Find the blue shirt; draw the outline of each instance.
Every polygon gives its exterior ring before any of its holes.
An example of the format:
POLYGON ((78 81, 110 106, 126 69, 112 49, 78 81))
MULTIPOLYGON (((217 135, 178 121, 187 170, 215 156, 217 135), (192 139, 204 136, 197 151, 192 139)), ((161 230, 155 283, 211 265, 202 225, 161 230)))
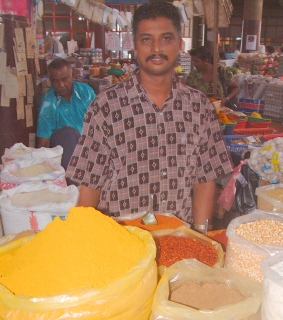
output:
POLYGON ((72 94, 69 102, 54 91, 53 87, 49 88, 47 92, 42 97, 40 102, 37 126, 37 137, 50 138, 54 131, 63 127, 68 126, 75 128, 80 132, 82 131, 84 116, 87 109, 90 103, 96 96, 92 88, 87 84, 79 82, 73 82, 72 94))

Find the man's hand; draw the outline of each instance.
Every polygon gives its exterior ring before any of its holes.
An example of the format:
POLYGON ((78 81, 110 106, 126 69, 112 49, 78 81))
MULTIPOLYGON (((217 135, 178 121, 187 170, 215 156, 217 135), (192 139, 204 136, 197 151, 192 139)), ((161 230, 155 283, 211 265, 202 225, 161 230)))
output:
POLYGON ((39 137, 37 141, 37 146, 38 148, 43 147, 49 148, 50 146, 50 140, 49 138, 45 138, 39 137))

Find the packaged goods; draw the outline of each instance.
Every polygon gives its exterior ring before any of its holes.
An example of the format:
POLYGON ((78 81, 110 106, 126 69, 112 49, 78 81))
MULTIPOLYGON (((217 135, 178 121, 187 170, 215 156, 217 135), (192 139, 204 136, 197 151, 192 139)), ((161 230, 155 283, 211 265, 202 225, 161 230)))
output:
POLYGON ((228 239, 224 268, 233 270, 251 278, 259 282, 263 282, 263 276, 260 264, 262 260, 279 252, 283 252, 283 215, 256 210, 248 214, 235 218, 229 224, 226 232, 228 239))
POLYGON ((3 167, 1 171, 0 178, 0 187, 4 190, 15 187, 22 184, 32 184, 36 183, 51 184, 57 185, 62 187, 66 187, 65 171, 63 167, 59 164, 55 162, 51 159, 40 159, 24 160, 13 160, 6 163, 3 167))
POLYGON ((25 146, 23 143, 15 143, 10 149, 6 148, 2 157, 2 163, 3 165, 12 160, 21 160, 44 159, 52 159, 52 161, 57 163, 60 164, 62 156, 63 150, 62 146, 57 146, 53 148, 47 148, 43 147, 39 148, 34 148, 25 146))
POLYGON ((255 194, 256 192, 257 198, 257 205, 258 209, 266 211, 281 212, 283 213, 283 184, 268 184, 270 185, 259 187, 257 188, 255 194))
POLYGON ((151 320, 178 320, 182 319, 191 320, 217 320, 221 319, 230 320, 246 320, 258 314, 261 303, 261 285, 251 279, 230 270, 222 268, 212 268, 194 259, 187 259, 178 262, 167 268, 164 272, 158 284, 154 297, 152 308, 151 320), (178 295, 179 302, 172 301, 175 295, 174 292, 180 291, 178 295), (195 307, 184 305, 187 299, 194 303, 195 307), (222 297, 217 299, 219 293, 222 297), (223 302, 228 302, 224 306, 223 302), (190 291, 186 290, 189 286, 190 291))
POLYGON ((261 320, 274 320, 283 319, 283 253, 278 253, 271 257, 264 259, 261 264, 262 271, 264 276, 263 285, 263 291, 261 313, 261 320))
POLYGON ((248 163, 252 170, 256 172, 261 179, 268 181, 271 183, 280 183, 283 178, 283 137, 278 137, 271 140, 269 140, 263 143, 261 148, 257 148, 252 150, 248 163))
POLYGON ((57 216, 62 219, 66 218, 70 208, 71 207, 76 205, 79 193, 78 188, 74 184, 64 188, 56 185, 38 184, 24 184, 7 190, 2 190, 0 197, 0 205, 1 217, 3 225, 4 235, 11 234, 20 232, 24 230, 30 230, 38 231, 42 229, 57 216))
POLYGON ((29 241, 18 243, 26 239, 19 239, 0 247, 0 272, 1 276, 0 297, 0 318, 9 319, 61 319, 71 317, 82 319, 134 319, 145 320, 149 317, 153 295, 156 286, 157 278, 156 265, 154 261, 155 255, 155 245, 150 233, 135 227, 125 227, 120 225, 111 218, 106 216, 92 208, 80 207, 72 207, 66 220, 55 219, 29 241))

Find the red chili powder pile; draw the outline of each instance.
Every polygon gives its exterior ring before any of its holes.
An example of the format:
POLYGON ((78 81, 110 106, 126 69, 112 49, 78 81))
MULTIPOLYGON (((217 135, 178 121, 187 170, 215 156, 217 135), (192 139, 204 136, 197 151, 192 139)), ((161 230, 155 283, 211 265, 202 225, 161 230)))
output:
POLYGON ((212 266, 217 262, 218 258, 218 254, 216 249, 210 244, 205 244, 189 237, 182 236, 164 235, 166 236, 156 237, 155 240, 157 248, 157 255, 156 260, 158 265, 163 265, 168 267, 180 260, 185 259, 195 258, 201 262, 207 265, 212 266))

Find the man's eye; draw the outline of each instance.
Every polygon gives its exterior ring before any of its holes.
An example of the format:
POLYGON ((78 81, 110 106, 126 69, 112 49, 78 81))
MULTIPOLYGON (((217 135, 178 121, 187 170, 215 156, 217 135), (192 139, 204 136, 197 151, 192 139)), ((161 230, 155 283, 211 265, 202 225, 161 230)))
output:
POLYGON ((164 36, 163 39, 164 42, 168 42, 172 40, 172 37, 168 36, 164 36))
POLYGON ((151 39, 149 38, 142 38, 142 42, 145 43, 150 43, 151 41, 151 39))

